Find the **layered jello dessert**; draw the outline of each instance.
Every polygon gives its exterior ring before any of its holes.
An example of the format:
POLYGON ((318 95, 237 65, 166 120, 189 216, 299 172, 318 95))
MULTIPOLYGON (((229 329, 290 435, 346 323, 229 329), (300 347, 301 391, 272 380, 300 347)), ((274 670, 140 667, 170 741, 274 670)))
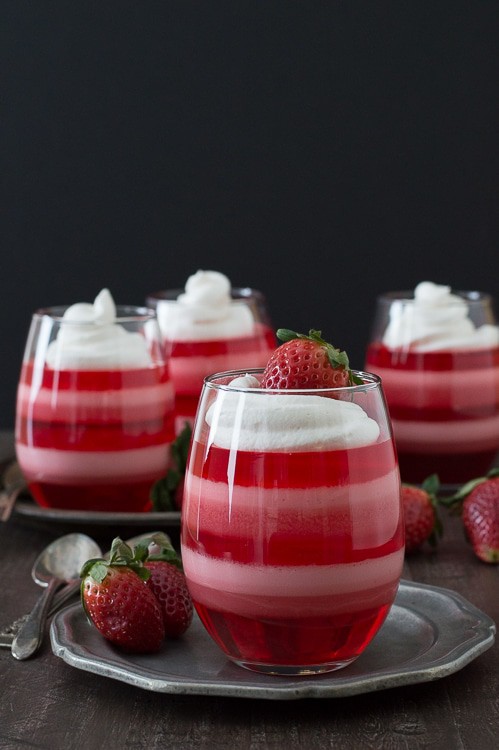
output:
POLYGON ((276 345, 275 337, 269 323, 264 297, 260 292, 247 288, 232 288, 229 279, 217 271, 200 271, 188 278, 184 291, 176 290, 154 293, 148 297, 147 304, 156 309, 159 324, 165 341, 166 353, 170 363, 170 370, 176 393, 176 411, 177 433, 186 422, 192 423, 205 377, 210 374, 224 370, 263 366, 276 345))
POLYGON ((174 437, 174 393, 162 347, 158 324, 153 311, 142 308, 117 308, 108 290, 102 290, 93 304, 79 303, 67 308, 52 308, 38 311, 33 317, 24 357, 18 390, 16 424, 16 450, 19 463, 34 499, 44 507, 101 511, 140 511, 148 509, 151 485, 166 473, 169 465, 169 447, 174 437))
POLYGON ((384 621, 396 594, 403 563, 404 549, 398 465, 379 382, 375 376, 359 372, 360 384, 337 388, 301 389, 271 389, 262 387, 262 370, 221 373, 206 380, 196 420, 186 479, 182 517, 182 557, 188 585, 198 613, 208 632, 230 659, 250 669, 276 674, 304 674, 335 670, 351 662, 366 648, 384 621))
POLYGON ((388 404, 398 451, 402 480, 408 482, 422 482, 428 475, 437 472, 442 483, 455 484, 485 473, 490 467, 499 449, 499 330, 495 322, 490 297, 478 292, 451 292, 450 287, 422 281, 412 293, 394 293, 380 296, 371 344, 367 350, 366 367, 381 377, 388 404))

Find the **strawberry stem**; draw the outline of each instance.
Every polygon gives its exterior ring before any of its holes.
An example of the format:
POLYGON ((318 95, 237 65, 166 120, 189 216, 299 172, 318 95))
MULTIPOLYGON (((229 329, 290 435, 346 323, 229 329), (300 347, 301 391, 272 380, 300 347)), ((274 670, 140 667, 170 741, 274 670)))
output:
POLYGON ((493 468, 484 476, 473 479, 464 484, 456 493, 449 497, 441 500, 441 503, 445 506, 457 512, 459 511, 465 498, 479 485, 492 478, 499 476, 499 468, 493 468))

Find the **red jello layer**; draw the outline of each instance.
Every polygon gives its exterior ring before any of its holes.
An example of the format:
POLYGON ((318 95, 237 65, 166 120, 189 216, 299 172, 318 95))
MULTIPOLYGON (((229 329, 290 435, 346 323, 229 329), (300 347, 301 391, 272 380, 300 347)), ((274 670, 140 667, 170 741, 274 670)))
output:
POLYGON ((352 535, 339 532, 335 534, 324 534, 319 528, 315 534, 303 535, 277 531, 271 534, 268 542, 263 544, 259 536, 238 536, 234 535, 223 537, 201 532, 197 541, 187 534, 183 535, 183 544, 194 551, 198 550, 200 545, 210 556, 220 559, 228 559, 235 562, 251 564, 257 561, 267 565, 277 565, 285 567, 292 567, 298 565, 318 565, 347 564, 379 559, 398 551, 403 545, 402 529, 398 528, 396 534, 387 542, 377 547, 355 548, 352 535))
POLYGON ((150 494, 152 484, 155 478, 145 481, 128 481, 121 483, 115 481, 113 484, 97 482, 91 485, 61 485, 44 482, 36 482, 30 483, 30 490, 39 505, 43 507, 71 510, 118 512, 142 512, 149 511, 151 507, 150 494))
POLYGON ((223 651, 237 661, 256 664, 312 666, 313 665, 347 663, 358 656, 370 642, 386 618, 391 602, 380 608, 328 617, 308 617, 301 604, 298 600, 296 610, 303 613, 295 618, 249 618, 208 608, 195 601, 196 609, 208 632, 223 651))
MULTIPOLYGON (((409 407, 394 403, 390 403, 389 408, 390 416, 392 420, 423 422, 449 422, 474 421, 477 419, 483 419, 496 416, 499 412, 499 405, 493 403, 488 406, 476 407, 474 408, 470 407, 458 409, 454 408, 423 408, 409 407)), ((452 430, 452 424, 448 427, 452 430)))
POLYGON ((442 454, 424 454, 399 451, 399 459, 401 478, 403 482, 417 484, 422 482, 433 473, 437 473, 442 484, 457 485, 463 484, 474 477, 484 476, 493 466, 497 455, 497 451, 489 451, 442 454))
POLYGON ((168 382, 170 378, 167 366, 158 364, 147 368, 134 369, 102 370, 54 370, 48 367, 39 368, 31 361, 23 363, 20 379, 21 384, 32 385, 35 380, 37 388, 44 388, 52 390, 99 391, 116 391, 132 388, 144 388, 168 382))
POLYGON ((369 346, 366 359, 366 368, 377 367, 392 369, 430 371, 448 371, 479 370, 499 366, 499 348, 474 350, 464 350, 429 352, 418 352, 405 349, 388 349, 383 343, 377 342, 369 346))
POLYGON ((30 421, 26 419, 18 419, 16 434, 18 442, 27 445, 64 451, 97 451, 104 452, 143 448, 172 442, 174 438, 173 417, 146 422, 123 422, 110 425, 79 422, 73 424, 38 422, 30 421))
POLYGON ((392 442, 387 441, 378 444, 345 450, 282 453, 278 452, 231 451, 211 445, 205 455, 203 446, 197 442, 193 445, 190 471, 197 476, 210 479, 215 482, 226 482, 229 475, 234 484, 247 487, 255 485, 265 487, 280 486, 309 489, 314 487, 333 486, 348 484, 352 479, 367 482, 385 475, 397 465, 392 442))

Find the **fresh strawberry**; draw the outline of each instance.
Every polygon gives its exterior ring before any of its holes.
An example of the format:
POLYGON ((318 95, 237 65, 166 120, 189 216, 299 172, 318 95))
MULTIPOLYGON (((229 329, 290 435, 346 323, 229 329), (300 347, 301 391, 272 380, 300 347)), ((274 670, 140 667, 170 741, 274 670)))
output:
POLYGON ((324 340, 320 331, 310 330, 308 336, 285 329, 279 329, 276 336, 284 343, 273 352, 265 368, 261 384, 263 388, 272 389, 311 389, 343 387, 362 382, 355 376, 349 368, 349 361, 346 353, 335 348, 324 340))
POLYGON ((151 492, 151 498, 154 511, 175 511, 181 509, 183 496, 184 480, 188 454, 192 432, 191 426, 186 422, 184 427, 171 445, 172 465, 165 476, 157 481, 153 486, 151 492))
POLYGON ((141 564, 134 561, 132 549, 117 537, 113 542, 109 561, 98 559, 89 560, 84 565, 80 574, 82 578, 81 591, 82 602, 86 614, 104 638, 126 651, 136 653, 150 653, 159 651, 165 635, 165 628, 160 604, 152 592, 143 582, 151 575, 141 564))
POLYGON ((150 560, 145 563, 145 567, 150 571, 151 575, 147 582, 147 584, 161 605, 166 635, 168 637, 177 637, 183 634, 191 624, 193 616, 193 607, 191 599, 183 572, 173 565, 161 560, 150 560))
POLYGON ((472 480, 464 485, 450 498, 444 503, 461 514, 466 535, 471 543, 475 555, 481 560, 488 563, 499 563, 499 469, 494 469, 486 476, 472 480))
POLYGON ((151 573, 146 583, 159 602, 162 610, 166 637, 177 637, 183 634, 191 624, 193 616, 193 606, 180 560, 169 540, 164 534, 158 533, 145 540, 135 547, 135 558, 144 560, 144 566, 151 573))
POLYGON ((439 487, 439 481, 437 475, 432 475, 426 479, 420 487, 406 484, 402 484, 402 497, 404 513, 405 537, 405 552, 410 553, 420 548, 426 540, 432 546, 436 546, 438 538, 442 536, 442 525, 437 512, 437 494, 439 487))

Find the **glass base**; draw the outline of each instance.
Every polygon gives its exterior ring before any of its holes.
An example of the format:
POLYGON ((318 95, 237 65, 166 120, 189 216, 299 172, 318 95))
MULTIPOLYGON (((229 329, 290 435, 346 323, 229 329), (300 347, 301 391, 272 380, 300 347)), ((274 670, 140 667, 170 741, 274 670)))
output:
POLYGON ((229 657, 237 665, 246 669, 263 674, 278 676, 305 676, 312 676, 336 671, 345 668, 354 661, 357 657, 348 660, 331 662, 326 664, 300 665, 282 665, 268 664, 239 660, 229 657))

